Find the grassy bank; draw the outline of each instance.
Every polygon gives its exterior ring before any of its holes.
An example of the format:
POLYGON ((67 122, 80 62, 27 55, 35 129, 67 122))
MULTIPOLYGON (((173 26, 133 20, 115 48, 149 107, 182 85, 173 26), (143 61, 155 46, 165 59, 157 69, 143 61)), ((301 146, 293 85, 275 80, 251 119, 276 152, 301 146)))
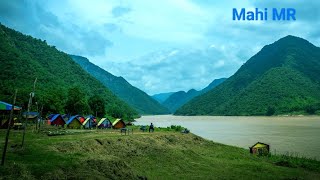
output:
MULTIPOLYGON (((71 130, 63 131, 65 135, 51 136, 47 135, 48 131, 60 131, 57 129, 52 129, 39 133, 28 131, 26 138, 25 148, 21 148, 16 145, 21 143, 22 131, 12 131, 5 166, 0 169, 1 179, 72 179, 76 178, 91 179, 206 179, 251 179, 255 178, 262 179, 319 179, 320 175, 320 162, 312 160, 286 157, 282 156, 257 157, 249 154, 248 150, 212 142, 192 134, 184 134, 168 128, 160 130, 156 129, 155 133, 140 132, 138 129, 134 129, 134 134, 126 135, 121 135, 119 131, 111 130, 71 130)), ((0 129, 1 153, 3 148, 5 131, 0 129)))

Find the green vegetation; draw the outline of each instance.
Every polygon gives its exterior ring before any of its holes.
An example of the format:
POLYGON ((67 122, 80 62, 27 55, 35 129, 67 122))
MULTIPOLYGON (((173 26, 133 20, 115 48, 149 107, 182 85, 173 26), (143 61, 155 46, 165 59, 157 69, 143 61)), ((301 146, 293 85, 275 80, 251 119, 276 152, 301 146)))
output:
POLYGON ((320 48, 316 47, 307 41, 303 39, 291 36, 287 36, 272 44, 266 46, 259 52, 245 63, 237 72, 218 87, 201 96, 193 99, 175 112, 176 115, 267 115, 290 114, 318 114, 320 110, 320 53, 320 48))
MULTIPOLYGON (((45 127, 41 133, 33 133, 28 129, 24 150, 17 145, 21 143, 22 131, 12 131, 5 166, 0 168, 0 179, 317 179, 320 175, 320 162, 313 160, 302 158, 272 155, 264 157, 250 155, 249 150, 212 142, 192 134, 183 134, 174 130, 179 126, 174 126, 170 131, 171 127, 160 129, 156 128, 154 133, 142 132, 137 129, 140 127, 132 127, 135 133, 128 135, 120 135, 119 130, 66 130, 53 127, 45 127), (60 132, 59 136, 47 136, 48 132, 60 132)), ((3 144, 5 131, 0 129, 0 148, 3 144)))
POLYGON ((105 114, 105 105, 104 101, 102 97, 98 95, 93 95, 95 96, 90 97, 89 101, 89 105, 95 116, 99 117, 103 117, 105 114))
POLYGON ((66 113, 71 114, 88 114, 89 112, 89 108, 90 108, 86 99, 85 93, 81 91, 81 89, 77 87, 73 87, 68 90, 66 106, 65 109, 66 109, 66 113))
POLYGON ((136 109, 139 113, 144 114, 167 114, 170 112, 159 103, 144 92, 128 83, 125 79, 121 77, 117 77, 97 66, 93 64, 86 58, 79 56, 70 55, 73 60, 77 63, 85 70, 97 79, 108 88, 116 95, 124 101, 136 109))
MULTIPOLYGON (((46 42, 32 37, 24 35, 18 32, 0 25, 0 87, 0 99, 7 102, 11 102, 13 91, 18 88, 17 105, 26 108, 28 102, 29 94, 32 90, 35 78, 38 78, 36 86, 35 97, 33 102, 37 102, 39 106, 43 106, 43 114, 56 113, 71 113, 78 114, 91 112, 95 114, 96 109, 90 109, 88 103, 88 99, 95 95, 99 95, 102 99, 104 103, 106 113, 114 117, 121 117, 125 119, 132 119, 138 115, 136 111, 119 99, 101 83, 86 72, 66 54, 58 50, 52 46, 48 46, 46 42)), ((37 109, 34 103, 33 110, 37 109)))
POLYGON ((216 79, 210 83, 207 87, 199 91, 192 89, 187 92, 181 91, 176 92, 169 96, 162 104, 169 109, 172 113, 174 112, 183 105, 195 97, 205 93, 213 89, 217 86, 221 84, 222 82, 226 80, 226 78, 219 78, 221 79, 216 79))
POLYGON ((161 93, 152 95, 151 97, 157 101, 162 104, 168 97, 174 93, 175 92, 169 92, 167 93, 161 93))
POLYGON ((176 111, 177 109, 190 100, 198 95, 199 95, 199 91, 197 91, 193 89, 192 89, 187 92, 181 91, 177 91, 179 92, 174 93, 167 98, 162 104, 169 109, 172 113, 176 111))

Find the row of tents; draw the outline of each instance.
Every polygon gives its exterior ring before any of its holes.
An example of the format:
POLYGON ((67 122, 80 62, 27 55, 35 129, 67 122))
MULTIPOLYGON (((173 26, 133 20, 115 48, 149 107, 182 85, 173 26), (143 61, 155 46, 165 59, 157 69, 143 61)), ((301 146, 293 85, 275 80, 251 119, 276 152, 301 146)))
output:
MULTIPOLYGON (((122 120, 117 118, 114 122, 111 121, 107 118, 98 119, 93 116, 84 117, 79 115, 72 116, 66 115, 56 114, 52 114, 47 117, 47 124, 51 125, 60 126, 66 126, 69 128, 82 128, 80 127, 89 128, 113 128, 117 129, 126 127, 126 123, 122 120)), ((12 110, 12 105, 8 103, 1 101, 0 102, 0 128, 7 128, 8 126, 8 121, 11 108, 12 110)), ((24 118, 28 119, 28 122, 32 122, 42 121, 41 117, 40 117, 38 112, 23 112, 22 114, 22 118, 24 118)), ((11 121, 11 125, 18 124, 16 123, 21 124, 18 117, 22 109, 21 107, 15 106, 13 108, 15 113, 14 114, 14 118, 12 122, 11 121)))
POLYGON ((76 128, 81 128, 82 125, 85 128, 113 128, 115 129, 124 128, 126 125, 124 121, 120 119, 116 119, 113 123, 107 118, 103 118, 99 120, 93 116, 84 117, 79 115, 76 115, 69 117, 66 115, 56 114, 52 114, 48 116, 47 121, 49 125, 60 126, 66 126, 69 128, 78 129, 76 128))

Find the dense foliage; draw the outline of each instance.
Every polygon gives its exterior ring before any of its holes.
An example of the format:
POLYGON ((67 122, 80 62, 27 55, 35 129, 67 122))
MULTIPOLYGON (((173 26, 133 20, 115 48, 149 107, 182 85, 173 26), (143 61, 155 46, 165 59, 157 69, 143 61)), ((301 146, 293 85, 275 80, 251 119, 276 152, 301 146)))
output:
POLYGON ((97 66, 93 64, 86 58, 79 56, 70 55, 75 62, 77 63, 85 70, 100 81, 103 84, 107 87, 115 94, 124 101, 136 109, 139 113, 144 114, 165 114, 169 113, 168 110, 159 103, 144 92, 128 83, 125 79, 121 77, 117 77, 97 66))
POLYGON ((226 80, 226 78, 219 78, 221 79, 216 79, 209 84, 208 86, 203 89, 199 91, 192 89, 187 92, 181 91, 176 92, 169 96, 162 104, 169 109, 172 113, 174 112, 183 105, 189 101, 193 98, 197 96, 201 95, 209 91, 217 86, 226 80))
MULTIPOLYGON (((4 101, 11 102, 12 96, 14 89, 18 89, 17 104, 26 108, 30 92, 32 91, 35 78, 38 79, 36 85, 34 102, 41 106, 43 105, 43 114, 54 113, 67 113, 67 112, 79 114, 92 112, 88 103, 88 98, 95 95, 99 95, 103 100, 106 112, 115 117, 122 117, 127 119, 131 119, 138 114, 134 110, 124 102, 120 100, 109 90, 93 77, 86 72, 66 54, 58 50, 52 46, 48 46, 46 42, 23 34, 0 25, 0 99, 4 101), (76 103, 77 99, 81 101, 76 103)), ((33 109, 36 110, 35 103, 34 103, 33 109)))
POLYGON ((98 95, 95 95, 89 98, 89 105, 91 109, 95 116, 99 117, 103 117, 104 116, 106 112, 105 111, 105 103, 102 97, 98 95))
POLYGON ((90 112, 88 103, 85 93, 78 87, 73 87, 68 90, 67 99, 65 107, 66 113, 71 114, 89 114, 90 112))
POLYGON ((287 36, 270 45, 265 46, 261 51, 251 58, 231 77, 219 86, 205 94, 192 100, 176 111, 176 115, 263 115, 307 113, 312 115, 320 111, 320 49, 303 39, 291 36, 287 36))

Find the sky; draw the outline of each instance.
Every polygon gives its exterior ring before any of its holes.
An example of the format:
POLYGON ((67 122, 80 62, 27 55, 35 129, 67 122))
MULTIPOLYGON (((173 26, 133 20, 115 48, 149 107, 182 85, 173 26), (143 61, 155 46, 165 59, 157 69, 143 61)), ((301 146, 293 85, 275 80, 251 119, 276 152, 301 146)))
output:
POLYGON ((50 45, 54 45, 58 49, 67 53, 87 57, 90 61, 116 76, 122 76, 130 83, 151 95, 159 93, 193 89, 199 90, 205 87, 214 79, 231 76, 251 57, 259 51, 262 47, 288 35, 298 36, 306 39, 317 46, 320 46, 320 0, 230 0, 226 1, 208 0, 81 0, 0 0, 0 23, 21 32, 46 41, 50 45), (232 8, 244 8, 248 11, 257 8, 268 8, 270 17, 272 8, 295 8, 297 12, 295 21, 232 21, 232 8))

